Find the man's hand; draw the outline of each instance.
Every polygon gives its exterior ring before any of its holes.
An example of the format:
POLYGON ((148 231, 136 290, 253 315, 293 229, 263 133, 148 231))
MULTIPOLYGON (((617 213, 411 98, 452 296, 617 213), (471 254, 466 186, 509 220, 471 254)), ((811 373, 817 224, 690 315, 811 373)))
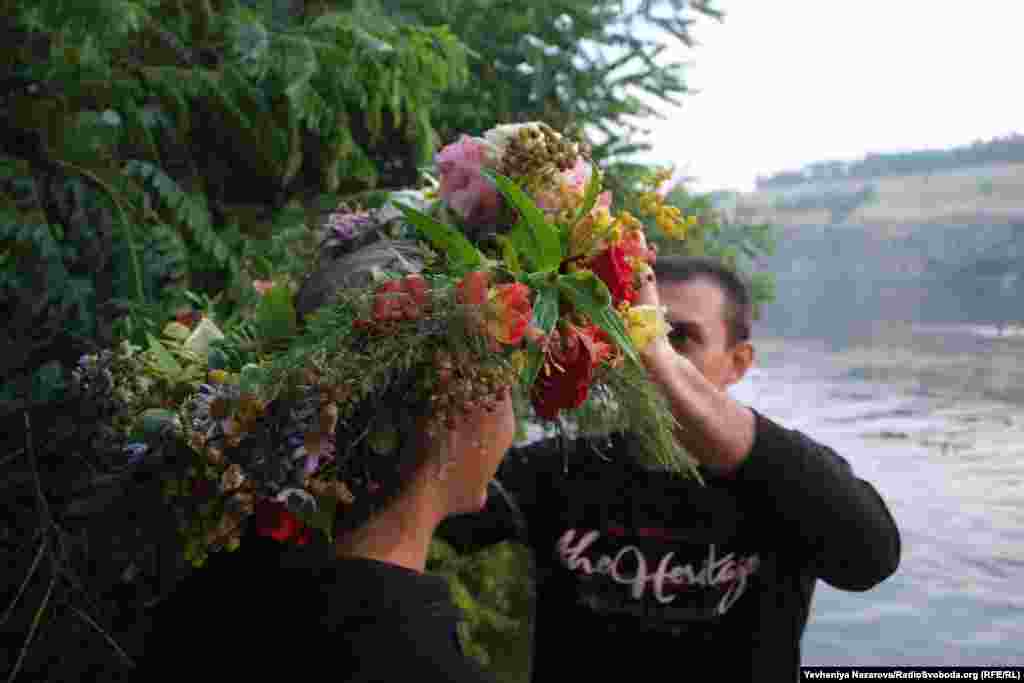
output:
MULTIPOLYGON (((716 473, 727 474, 737 469, 749 453, 754 441, 754 416, 750 409, 740 404, 709 382, 686 356, 677 352, 666 337, 662 336, 650 342, 639 354, 652 380, 661 387, 682 429, 677 435, 679 442, 703 464, 716 473)), ((651 273, 639 288, 635 305, 662 306, 655 276, 651 273)))

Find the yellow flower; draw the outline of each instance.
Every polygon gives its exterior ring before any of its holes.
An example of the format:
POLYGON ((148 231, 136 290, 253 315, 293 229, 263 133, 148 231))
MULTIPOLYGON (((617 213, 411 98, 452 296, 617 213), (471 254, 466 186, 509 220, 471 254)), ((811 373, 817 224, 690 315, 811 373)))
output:
POLYGON ((509 360, 516 375, 521 375, 525 369, 527 364, 527 356, 525 352, 519 350, 512 353, 509 360))
POLYGON ((662 206, 659 210, 656 219, 658 227, 668 236, 675 239, 681 240, 685 239, 690 229, 697 224, 697 216, 690 216, 684 219, 681 214, 681 210, 676 207, 666 206, 662 206))
POLYGON ((225 384, 228 379, 228 374, 225 370, 216 369, 214 370, 210 370, 208 374, 208 378, 211 383, 218 384, 225 384))
POLYGON ((585 217, 574 227, 570 235, 569 250, 571 256, 588 255, 599 250, 600 246, 613 232, 613 222, 609 211, 605 208, 597 208, 592 214, 585 217))
POLYGON ((617 225, 621 227, 624 232, 629 232, 635 230, 643 230, 643 225, 637 218, 627 211, 623 211, 618 214, 616 221, 617 225))
POLYGON ((651 216, 656 214, 662 205, 661 199, 655 192, 645 192, 640 195, 639 200, 639 207, 641 212, 645 215, 651 216))
POLYGON ((664 308, 651 305, 642 305, 638 306, 632 306, 621 312, 629 335, 633 343, 638 349, 643 350, 655 339, 667 335, 669 328, 664 316, 664 308))

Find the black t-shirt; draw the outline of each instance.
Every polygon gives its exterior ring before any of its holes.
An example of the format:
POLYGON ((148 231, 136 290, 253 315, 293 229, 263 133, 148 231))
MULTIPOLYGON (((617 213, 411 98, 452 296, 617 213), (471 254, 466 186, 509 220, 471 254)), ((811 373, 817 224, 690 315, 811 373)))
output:
POLYGON ((447 582, 442 577, 416 572, 393 564, 367 559, 310 559, 309 553, 287 551, 273 540, 248 537, 237 552, 214 555, 209 566, 197 571, 155 611, 154 628, 146 640, 145 654, 136 671, 136 680, 196 679, 201 680, 289 680, 318 679, 350 682, 411 681, 481 683, 493 680, 461 652, 456 629, 461 613, 452 601, 447 582))
POLYGON ((825 446, 756 414, 755 446, 744 463, 730 478, 706 479, 706 485, 670 473, 642 468, 630 454, 633 441, 624 436, 562 444, 546 440, 510 452, 498 473, 499 484, 482 514, 456 517, 443 524, 438 534, 463 552, 512 538, 526 542, 533 551, 537 591, 534 632, 533 681, 554 681, 569 672, 583 680, 624 680, 629 675, 681 676, 702 662, 725 680, 781 681, 798 679, 801 642, 816 578, 844 590, 867 590, 894 572, 900 559, 900 538, 895 522, 873 486, 855 476, 846 461, 825 446))

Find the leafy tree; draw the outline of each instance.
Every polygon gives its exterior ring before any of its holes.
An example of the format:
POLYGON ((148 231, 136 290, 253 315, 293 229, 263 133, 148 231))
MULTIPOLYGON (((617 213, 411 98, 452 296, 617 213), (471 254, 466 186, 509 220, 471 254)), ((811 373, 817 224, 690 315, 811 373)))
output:
POLYGON ((622 160, 649 147, 636 139, 643 130, 642 119, 659 116, 657 110, 638 96, 647 95, 655 101, 677 104, 688 91, 681 62, 665 62, 663 56, 672 39, 693 47, 692 27, 699 17, 723 18, 712 2, 688 2, 684 0, 531 0, 515 2, 504 0, 381 0, 381 4, 396 15, 428 25, 446 24, 470 49, 470 77, 466 85, 445 98, 437 117, 439 129, 446 140, 463 131, 481 131, 496 124, 542 119, 557 129, 576 130, 593 143, 593 155, 600 160, 622 160))

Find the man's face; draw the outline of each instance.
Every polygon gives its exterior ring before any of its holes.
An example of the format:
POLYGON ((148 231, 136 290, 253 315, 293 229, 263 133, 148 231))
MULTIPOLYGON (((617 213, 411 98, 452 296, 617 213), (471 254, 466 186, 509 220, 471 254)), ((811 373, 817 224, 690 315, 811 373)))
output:
POLYGON ((675 350, 688 358, 707 380, 722 390, 742 379, 752 359, 753 350, 749 342, 742 341, 730 347, 725 312, 725 294, 712 280, 700 277, 686 282, 660 283, 658 287, 660 303, 667 308, 667 320, 674 327, 670 339, 675 350))

